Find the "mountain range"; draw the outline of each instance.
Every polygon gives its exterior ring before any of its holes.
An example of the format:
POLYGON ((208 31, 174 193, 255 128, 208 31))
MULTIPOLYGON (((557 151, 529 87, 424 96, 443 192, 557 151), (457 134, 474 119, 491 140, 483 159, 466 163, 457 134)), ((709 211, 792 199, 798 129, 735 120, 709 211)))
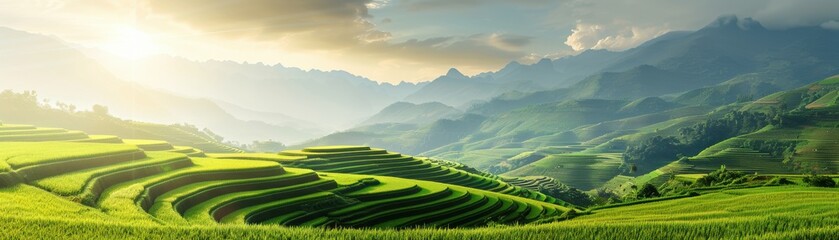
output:
MULTIPOLYGON (((575 112, 592 103, 608 103, 604 109, 618 110, 637 100, 646 99, 654 104, 669 107, 720 106, 745 99, 755 99, 773 92, 800 86, 836 73, 839 65, 839 47, 834 44, 839 37, 839 32, 818 27, 801 27, 786 29, 768 29, 752 19, 725 15, 699 30, 670 32, 626 51, 588 50, 576 55, 555 59, 543 59, 533 64, 510 63, 497 71, 468 76, 453 68, 433 81, 422 83, 382 84, 344 71, 304 70, 279 64, 243 63, 228 61, 194 61, 170 56, 156 56, 134 62, 128 62, 100 52, 75 46, 56 38, 6 29, 1 30, 3 63, 17 63, 0 69, 5 89, 37 90, 43 98, 70 103, 83 107, 99 104, 109 106, 112 113, 123 118, 165 123, 189 122, 202 127, 207 127, 231 140, 243 142, 270 139, 301 145, 387 142, 388 148, 413 154, 427 153, 437 156, 447 156, 469 145, 468 149, 496 149, 502 146, 511 146, 574 128, 622 117, 640 116, 647 112, 582 119, 561 123, 569 127, 538 129, 552 125, 525 127, 519 125, 529 121, 569 121, 541 119, 536 112, 575 112), (49 60, 44 49, 49 49, 49 60)), ((498 155, 499 161, 520 150, 498 155)))
MULTIPOLYGON (((318 144, 379 143, 379 139, 386 139, 388 148, 409 153, 455 160, 483 170, 491 170, 503 165, 498 174, 533 163, 527 156, 545 156, 573 152, 594 153, 588 164, 620 167, 620 153, 629 145, 660 134, 677 134, 677 130, 736 109, 738 102, 748 102, 775 92, 799 87, 839 73, 839 44, 839 31, 816 27, 800 27, 785 29, 768 29, 753 19, 723 16, 697 31, 681 31, 665 34, 629 50, 618 52, 591 50, 578 55, 554 60, 544 60, 532 65, 510 64, 498 71, 466 77, 454 69, 407 97, 406 101, 419 102, 437 98, 440 102, 464 109, 464 118, 445 119, 411 128, 407 125, 390 125, 386 127, 361 127, 330 135, 301 145, 318 144), (458 122, 469 123, 465 125, 451 124, 458 122)), ((596 184, 582 185, 588 187, 602 184, 613 176, 608 173, 596 184)), ((568 158, 555 158, 559 161, 573 161, 568 158)), ((560 163, 544 164, 548 168, 560 163)))

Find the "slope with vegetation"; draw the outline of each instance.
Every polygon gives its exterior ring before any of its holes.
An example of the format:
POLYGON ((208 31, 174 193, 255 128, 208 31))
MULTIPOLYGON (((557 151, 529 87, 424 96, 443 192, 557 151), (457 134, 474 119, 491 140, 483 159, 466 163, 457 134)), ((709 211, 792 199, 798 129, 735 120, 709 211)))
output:
MULTIPOLYGON (((283 167, 280 163, 291 165, 308 160, 289 151, 285 155, 232 153, 210 154, 211 158, 186 156, 184 148, 177 148, 164 141, 127 139, 117 143, 40 142, 39 133, 29 135, 31 142, 0 142, 2 187, 16 188, 33 186, 71 201, 94 208, 104 215, 121 221, 163 226, 170 225, 265 224, 299 226, 309 226, 399 228, 419 226, 457 227, 486 225, 491 222, 503 224, 525 223, 563 214, 571 208, 550 203, 544 194, 539 201, 470 187, 474 186, 496 191, 502 187, 518 192, 528 191, 507 185, 499 181, 470 173, 463 186, 375 175, 371 172, 364 175, 318 172, 307 169, 283 167), (492 189, 486 183, 497 184, 492 189)), ((386 152, 365 147, 318 147, 297 152, 325 156, 355 157, 356 161, 344 165, 368 168, 362 162, 370 156, 364 152, 386 152)), ((372 159, 400 164, 399 159, 388 158, 393 153, 372 159)), ((9 131, 21 131, 23 125, 1 125, 9 131)))
POLYGON ((566 204, 560 200, 542 193, 513 185, 504 181, 496 176, 479 172, 472 169, 467 169, 463 165, 425 158, 419 158, 362 146, 336 146, 332 147, 312 147, 301 150, 287 150, 280 153, 281 156, 302 156, 304 159, 285 162, 285 165, 290 166, 312 169, 317 171, 389 176, 413 179, 418 179, 462 186, 528 198, 549 203, 566 204))
MULTIPOLYGON (((0 119, 6 122, 24 122, 42 126, 71 129, 77 129, 87 133, 116 135, 123 138, 144 139, 155 139, 164 140, 175 145, 196 147, 208 152, 241 152, 242 150, 221 142, 223 138, 206 129, 200 130, 193 126, 185 124, 181 125, 167 125, 124 120, 110 115, 106 107, 98 106, 89 111, 78 111, 71 105, 57 103, 58 107, 53 107, 39 102, 37 93, 29 91, 18 93, 3 90, 0 94, 0 119)), ((99 141, 116 141, 114 137, 98 135, 90 135, 99 141)), ((76 135, 84 135, 77 131, 76 135)))

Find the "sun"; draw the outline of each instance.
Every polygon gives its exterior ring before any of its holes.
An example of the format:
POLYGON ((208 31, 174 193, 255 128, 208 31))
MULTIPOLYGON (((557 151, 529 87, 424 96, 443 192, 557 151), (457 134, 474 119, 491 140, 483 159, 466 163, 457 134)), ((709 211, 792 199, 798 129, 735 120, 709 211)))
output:
POLYGON ((159 48, 152 36, 138 29, 129 27, 115 29, 113 36, 103 47, 105 50, 121 57, 134 60, 139 59, 158 53, 159 48))

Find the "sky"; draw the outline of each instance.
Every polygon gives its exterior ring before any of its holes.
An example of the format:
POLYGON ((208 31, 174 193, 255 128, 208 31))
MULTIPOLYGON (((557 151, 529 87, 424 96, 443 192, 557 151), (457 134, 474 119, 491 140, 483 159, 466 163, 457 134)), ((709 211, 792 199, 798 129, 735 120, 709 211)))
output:
POLYGON ((497 70, 511 61, 531 63, 543 58, 558 58, 576 54, 589 49, 625 50, 669 31, 698 29, 724 14, 755 18, 769 28, 779 29, 803 26, 817 26, 839 30, 839 0, 702 0, 611 0, 593 1, 571 0, 520 0, 516 1, 484 0, 246 0, 0 0, 0 26, 58 37, 72 43, 113 53, 129 60, 164 54, 195 60, 225 60, 279 64, 307 69, 344 70, 381 82, 415 82, 432 80, 454 66, 468 75, 497 70))

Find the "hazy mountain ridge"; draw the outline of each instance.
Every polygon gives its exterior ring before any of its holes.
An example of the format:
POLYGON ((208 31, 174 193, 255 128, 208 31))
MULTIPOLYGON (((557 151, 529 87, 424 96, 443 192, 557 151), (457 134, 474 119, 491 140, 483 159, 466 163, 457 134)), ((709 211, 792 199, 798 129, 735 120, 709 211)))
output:
MULTIPOLYGON (((395 85, 388 83, 380 83, 343 71, 304 70, 279 64, 271 65, 260 63, 239 63, 231 61, 192 61, 177 57, 157 56, 138 62, 127 62, 116 60, 106 55, 96 57, 117 75, 129 80, 151 86, 157 86, 173 92, 181 92, 189 96, 219 100, 259 112, 280 113, 314 123, 324 132, 339 130, 353 126, 382 108, 405 97, 424 85, 423 84, 403 83, 395 85), (146 71, 152 68, 156 71, 146 71)), ((261 118, 256 120, 271 122, 273 118, 261 118)))
POLYGON ((462 114, 462 112, 450 106, 437 102, 432 102, 420 104, 416 104, 405 102, 397 102, 386 107, 360 124, 361 125, 370 125, 384 123, 428 124, 437 120, 446 118, 447 119, 455 118, 462 114))
POLYGON ((473 76, 465 76, 455 69, 451 69, 448 73, 430 82, 415 93, 406 97, 406 101, 417 103, 439 101, 448 105, 469 107, 468 104, 478 101, 485 101, 510 91, 530 92, 567 87, 572 85, 589 75, 600 71, 608 63, 617 59, 620 53, 603 50, 589 50, 578 55, 565 57, 556 60, 542 59, 536 63, 528 65, 513 61, 497 71, 483 73, 473 76))
POLYGON ((259 139, 271 139, 285 141, 298 141, 312 137, 311 135, 295 140, 295 135, 304 133, 291 128, 254 121, 243 121, 231 115, 209 100, 177 96, 168 92, 153 90, 118 78, 76 49, 55 38, 4 28, 0 28, 0 70, 2 88, 20 91, 27 90, 36 90, 41 98, 75 105, 81 109, 88 109, 95 104, 105 105, 110 108, 110 113, 116 116, 133 120, 164 123, 188 123, 208 128, 232 140, 247 142, 259 139))

